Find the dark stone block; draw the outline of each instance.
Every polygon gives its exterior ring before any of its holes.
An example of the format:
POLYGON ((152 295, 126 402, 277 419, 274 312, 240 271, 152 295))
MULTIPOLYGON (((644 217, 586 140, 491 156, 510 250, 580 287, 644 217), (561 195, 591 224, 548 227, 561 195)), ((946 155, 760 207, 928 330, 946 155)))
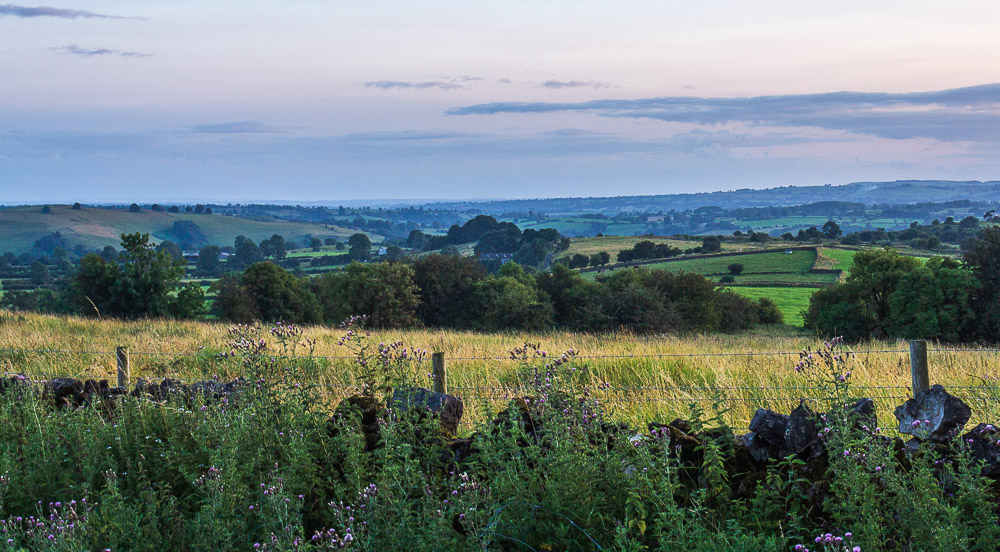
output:
POLYGON ((825 447, 818 435, 820 428, 817 422, 819 416, 811 410, 803 400, 788 416, 785 434, 785 447, 790 451, 797 454, 801 454, 812 460, 823 455, 825 451, 825 447))
POLYGON ((760 407, 756 412, 751 421, 749 427, 750 431, 777 447, 783 447, 785 442, 785 434, 789 417, 760 407))
POLYGON ((899 432, 911 435, 919 439, 945 443, 957 436, 971 415, 971 409, 964 402, 950 394, 940 385, 935 385, 896 408, 894 413, 899 423, 899 432))
POLYGON ((456 434, 465 408, 461 399, 451 395, 436 392, 423 388, 406 388, 394 390, 392 400, 392 408, 399 412, 406 412, 411 409, 418 408, 427 411, 438 418, 442 429, 452 435, 456 434))

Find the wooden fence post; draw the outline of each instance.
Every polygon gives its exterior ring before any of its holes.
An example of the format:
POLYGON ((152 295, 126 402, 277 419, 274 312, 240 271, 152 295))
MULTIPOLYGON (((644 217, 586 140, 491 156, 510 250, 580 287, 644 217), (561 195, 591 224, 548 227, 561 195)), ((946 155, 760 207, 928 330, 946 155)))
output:
POLYGON ((929 372, 927 354, 927 341, 923 340, 914 340, 910 342, 910 355, 912 382, 912 391, 914 396, 929 388, 929 372))
POLYGON ((447 393, 447 374, 445 364, 445 357, 443 352, 436 352, 432 354, 432 369, 434 388, 434 392, 447 393))
POLYGON ((120 347, 116 347, 117 371, 117 380, 119 388, 125 388, 128 386, 130 379, 130 363, 127 347, 118 346, 120 347))

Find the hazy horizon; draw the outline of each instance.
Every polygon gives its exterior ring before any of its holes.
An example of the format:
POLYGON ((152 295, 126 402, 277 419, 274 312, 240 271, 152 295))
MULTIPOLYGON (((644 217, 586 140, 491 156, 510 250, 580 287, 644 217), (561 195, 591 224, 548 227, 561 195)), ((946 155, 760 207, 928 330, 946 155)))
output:
POLYGON ((994 30, 1000 5, 977 2, 846 2, 818 7, 784 0, 761 5, 731 1, 705 6, 656 2, 528 1, 467 3, 378 1, 348 6, 310 0, 279 4, 259 1, 196 3, 185 0, 166 3, 97 0, 61 2, 51 7, 0 3, 0 70, 0 203, 111 202, 286 201, 293 203, 432 200, 648 195, 897 180, 996 180, 1000 174, 1000 36, 994 30))

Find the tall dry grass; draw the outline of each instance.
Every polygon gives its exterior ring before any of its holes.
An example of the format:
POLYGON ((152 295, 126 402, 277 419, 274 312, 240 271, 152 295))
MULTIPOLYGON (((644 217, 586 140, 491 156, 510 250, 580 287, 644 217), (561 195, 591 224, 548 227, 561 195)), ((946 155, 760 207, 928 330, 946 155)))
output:
MULTIPOLYGON (((564 332, 492 334, 435 330, 374 331, 373 342, 401 340, 407 345, 446 353, 450 391, 466 400, 468 427, 521 392, 520 363, 509 360, 509 350, 527 341, 541 343, 543 349, 556 354, 572 347, 581 354, 575 365, 587 367, 585 378, 613 417, 637 425, 687 416, 692 400, 707 408, 718 398, 728 410, 725 415, 734 427, 745 428, 759 406, 787 412, 803 397, 816 397, 820 392, 794 370, 798 350, 821 345, 821 340, 800 334, 747 333, 736 335, 637 336, 624 333, 586 334, 564 332), (610 384, 610 390, 596 390, 600 383, 610 384)), ((239 375, 238 364, 218 357, 225 348, 228 326, 222 323, 160 320, 132 322, 0 312, 0 371, 49 377, 57 375, 114 379, 116 345, 129 348, 133 379, 169 377, 191 380, 213 376, 232 377, 239 375)), ((973 405, 974 421, 996 422, 1000 400, 996 378, 1000 364, 1000 353, 963 347, 931 346, 931 382, 944 385, 973 405)), ((851 348, 857 354, 850 362, 853 395, 875 398, 882 426, 894 427, 893 408, 909 396, 910 372, 906 341, 873 342, 851 348)), ((355 371, 348 350, 336 344, 343 332, 333 327, 309 327, 303 335, 315 342, 314 356, 322 368, 320 381, 334 405, 338 397, 351 392, 355 371)), ((420 378, 428 377, 430 359, 416 369, 420 378)), ((294 353, 306 356, 307 350, 301 346, 294 353)))

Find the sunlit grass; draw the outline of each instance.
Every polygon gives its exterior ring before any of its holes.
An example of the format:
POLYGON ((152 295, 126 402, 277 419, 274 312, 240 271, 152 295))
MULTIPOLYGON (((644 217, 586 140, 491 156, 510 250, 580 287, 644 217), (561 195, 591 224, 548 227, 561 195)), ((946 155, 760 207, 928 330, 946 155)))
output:
MULTIPOLYGON (((598 394, 615 417, 635 424, 687 415, 690 399, 708 403, 714 397, 727 398, 728 418, 736 427, 744 427, 759 406, 787 411, 794 407, 799 396, 820 394, 814 390, 786 389, 809 385, 792 370, 799 350, 822 343, 802 332, 778 329, 776 335, 759 331, 737 335, 637 336, 625 333, 583 334, 570 332, 491 334, 435 330, 401 330, 374 332, 373 342, 401 340, 408 345, 446 353, 450 391, 466 400, 467 422, 481 419, 487 396, 496 406, 519 393, 519 364, 508 359, 508 350, 527 341, 540 342, 546 351, 557 353, 573 347, 581 353, 578 365, 588 367, 586 378, 594 386, 601 382, 611 383, 612 390, 598 394)), ((240 365, 217 356, 225 347, 227 324, 183 321, 99 321, 80 318, 4 313, 0 317, 0 368, 3 372, 115 379, 114 347, 123 345, 131 351, 132 377, 177 377, 188 381, 216 375, 238 377, 240 365), (24 349, 61 351, 51 353, 17 352, 24 349)), ((910 373, 906 342, 874 342, 854 348, 858 354, 851 367, 856 395, 876 398, 882 425, 893 427, 892 409, 909 393, 910 373)), ((931 353, 931 382, 953 387, 981 384, 981 378, 996 375, 1000 354, 963 351, 931 353)), ((323 368, 320 384, 343 386, 354 383, 355 368, 350 360, 335 357, 350 356, 350 351, 336 345, 341 333, 337 328, 309 327, 304 334, 316 343, 314 354, 323 368)), ((996 420, 990 404, 973 404, 976 418, 996 420)), ((350 389, 329 386, 331 404, 350 389)), ((417 374, 429 386, 430 358, 417 374)), ((969 394, 974 390, 958 390, 956 394, 969 394)), ((301 346, 295 354, 308 354, 301 346)))
POLYGON ((769 298, 775 302, 782 313, 786 324, 801 327, 803 323, 802 311, 808 308, 810 298, 816 290, 815 288, 789 287, 765 287, 733 286, 726 288, 745 297, 756 299, 763 297, 769 298))

